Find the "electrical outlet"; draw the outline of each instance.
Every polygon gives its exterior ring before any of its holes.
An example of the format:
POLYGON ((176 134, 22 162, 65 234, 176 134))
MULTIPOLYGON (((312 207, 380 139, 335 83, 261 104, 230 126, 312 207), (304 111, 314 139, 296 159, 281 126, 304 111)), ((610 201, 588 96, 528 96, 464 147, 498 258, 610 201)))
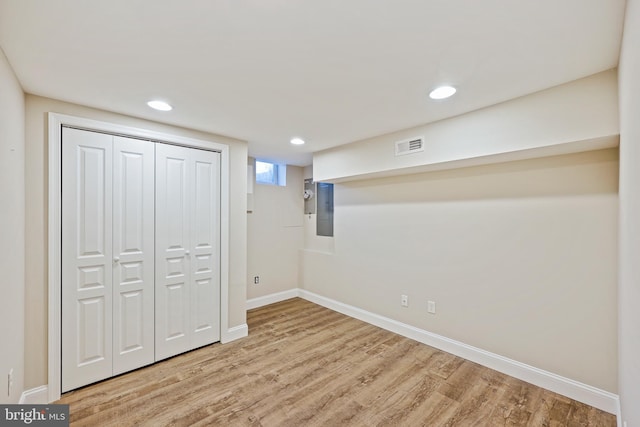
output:
POLYGON ((254 284, 259 284, 260 282, 260 277, 258 276, 254 276, 254 284))
POLYGON ((427 305, 427 309, 428 313, 433 314, 437 313, 436 312, 436 303, 433 301, 428 301, 427 305))
POLYGON ((408 296, 406 295, 401 295, 401 306, 406 307, 408 307, 408 296))

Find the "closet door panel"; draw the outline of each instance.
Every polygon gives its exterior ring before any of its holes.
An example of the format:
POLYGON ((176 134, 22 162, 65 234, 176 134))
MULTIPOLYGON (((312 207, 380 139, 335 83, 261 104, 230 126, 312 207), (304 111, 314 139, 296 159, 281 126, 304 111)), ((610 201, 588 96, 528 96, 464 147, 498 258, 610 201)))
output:
POLYGON ((190 262, 189 257, 190 199, 189 192, 192 187, 188 149, 164 144, 157 144, 156 149, 156 323, 155 335, 156 361, 190 349, 189 317, 190 295, 190 262))
POLYGON ((111 376, 112 370, 112 157, 112 136, 63 127, 62 134, 62 291, 61 323, 62 341, 62 392, 67 391, 111 376))
POLYGON ((220 340, 220 316, 219 309, 220 305, 219 262, 219 187, 219 153, 197 150, 192 150, 194 157, 193 163, 194 187, 193 187, 191 240, 193 249, 192 276, 193 281, 191 297, 191 315, 192 349, 220 340))
POLYGON ((114 329, 113 333, 114 353, 113 374, 116 375, 152 363, 154 359, 154 195, 155 169, 154 143, 123 137, 114 137, 113 237, 114 263, 113 261, 114 295, 113 305, 114 313, 114 329))

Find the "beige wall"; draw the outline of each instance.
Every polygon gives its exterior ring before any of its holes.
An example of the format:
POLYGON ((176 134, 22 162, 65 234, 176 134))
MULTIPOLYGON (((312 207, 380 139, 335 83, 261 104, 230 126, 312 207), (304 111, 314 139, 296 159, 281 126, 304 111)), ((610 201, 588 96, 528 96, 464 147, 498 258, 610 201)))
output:
POLYGON ((334 254, 303 251, 303 288, 313 292, 611 392, 617 392, 617 207, 618 149, 590 152, 453 170, 343 183, 335 186, 334 254), (437 302, 437 315, 426 314, 427 299, 437 302), (400 307, 400 294, 409 295, 409 308, 400 307))
POLYGON ((298 288, 299 269, 298 254, 303 245, 303 169, 295 166, 287 166, 286 186, 253 184, 253 210, 247 216, 248 240, 247 298, 251 299, 287 290, 298 288), (260 283, 256 285, 253 280, 255 276, 260 276, 260 283))
POLYGON ((24 316, 25 312, 24 295, 24 267, 25 257, 24 244, 25 222, 24 218, 25 206, 24 186, 25 178, 24 137, 25 109, 24 93, 1 49, 0 52, 0 221, 0 269, 2 276, 0 303, 0 335, 3 341, 0 356, 0 403, 17 403, 23 390, 24 366, 24 316), (8 396, 6 379, 10 369, 14 370, 12 391, 8 396))
POLYGON ((619 130, 618 117, 617 75, 615 70, 609 70, 592 76, 445 120, 341 146, 314 154, 313 159, 314 179, 318 181, 337 181, 345 179, 378 177, 387 174, 413 173, 434 170, 562 154, 617 146, 619 130), (394 156, 394 142, 419 136, 425 136, 425 152, 399 156, 394 156))
POLYGON ((214 135, 148 121, 32 95, 26 95, 26 215, 27 222, 26 241, 26 304, 28 308, 26 313, 25 356, 25 385, 27 389, 47 384, 47 220, 48 216, 47 205, 48 184, 47 179, 47 112, 55 112, 188 137, 207 140, 230 145, 230 207, 229 328, 244 324, 246 320, 245 304, 246 294, 246 169, 247 147, 245 142, 214 135))
POLYGON ((619 375, 622 418, 629 427, 640 426, 640 311, 637 306, 640 301, 640 109, 640 37, 640 0, 627 0, 627 8, 619 69, 620 115, 620 244, 619 319, 620 361, 619 375))

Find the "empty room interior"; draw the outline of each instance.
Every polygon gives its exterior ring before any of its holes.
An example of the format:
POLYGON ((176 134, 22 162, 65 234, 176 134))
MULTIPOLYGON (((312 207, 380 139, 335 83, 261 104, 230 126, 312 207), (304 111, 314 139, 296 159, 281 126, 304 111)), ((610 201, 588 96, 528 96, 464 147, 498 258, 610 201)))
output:
POLYGON ((4 274, 0 304, 0 405, 68 404, 75 425, 542 425, 640 426, 640 283, 640 0, 336 1, 156 1, 0 0, 0 269, 4 274))

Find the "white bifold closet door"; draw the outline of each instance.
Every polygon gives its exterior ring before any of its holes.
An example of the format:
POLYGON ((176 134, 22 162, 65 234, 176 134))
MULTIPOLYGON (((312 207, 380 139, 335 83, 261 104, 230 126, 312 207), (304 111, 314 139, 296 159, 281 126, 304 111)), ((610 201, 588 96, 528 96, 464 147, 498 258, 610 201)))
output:
POLYGON ((62 392, 67 391, 154 362, 154 144, 150 142, 64 127, 62 133, 62 330, 62 392))
POLYGON ((219 340, 220 335, 220 153, 146 141, 83 130, 63 128, 62 137, 62 392, 68 391, 219 340))
POLYGON ((113 187, 113 314, 114 318, 113 331, 114 358, 113 363, 113 376, 151 363, 155 360, 154 353, 154 238, 154 201, 155 143, 114 136, 113 187))
POLYGON ((219 183, 220 171, 220 153, 163 144, 157 144, 156 151, 156 266, 155 306, 156 318, 155 331, 156 361, 220 340, 220 275, 219 271, 220 253, 219 183))

